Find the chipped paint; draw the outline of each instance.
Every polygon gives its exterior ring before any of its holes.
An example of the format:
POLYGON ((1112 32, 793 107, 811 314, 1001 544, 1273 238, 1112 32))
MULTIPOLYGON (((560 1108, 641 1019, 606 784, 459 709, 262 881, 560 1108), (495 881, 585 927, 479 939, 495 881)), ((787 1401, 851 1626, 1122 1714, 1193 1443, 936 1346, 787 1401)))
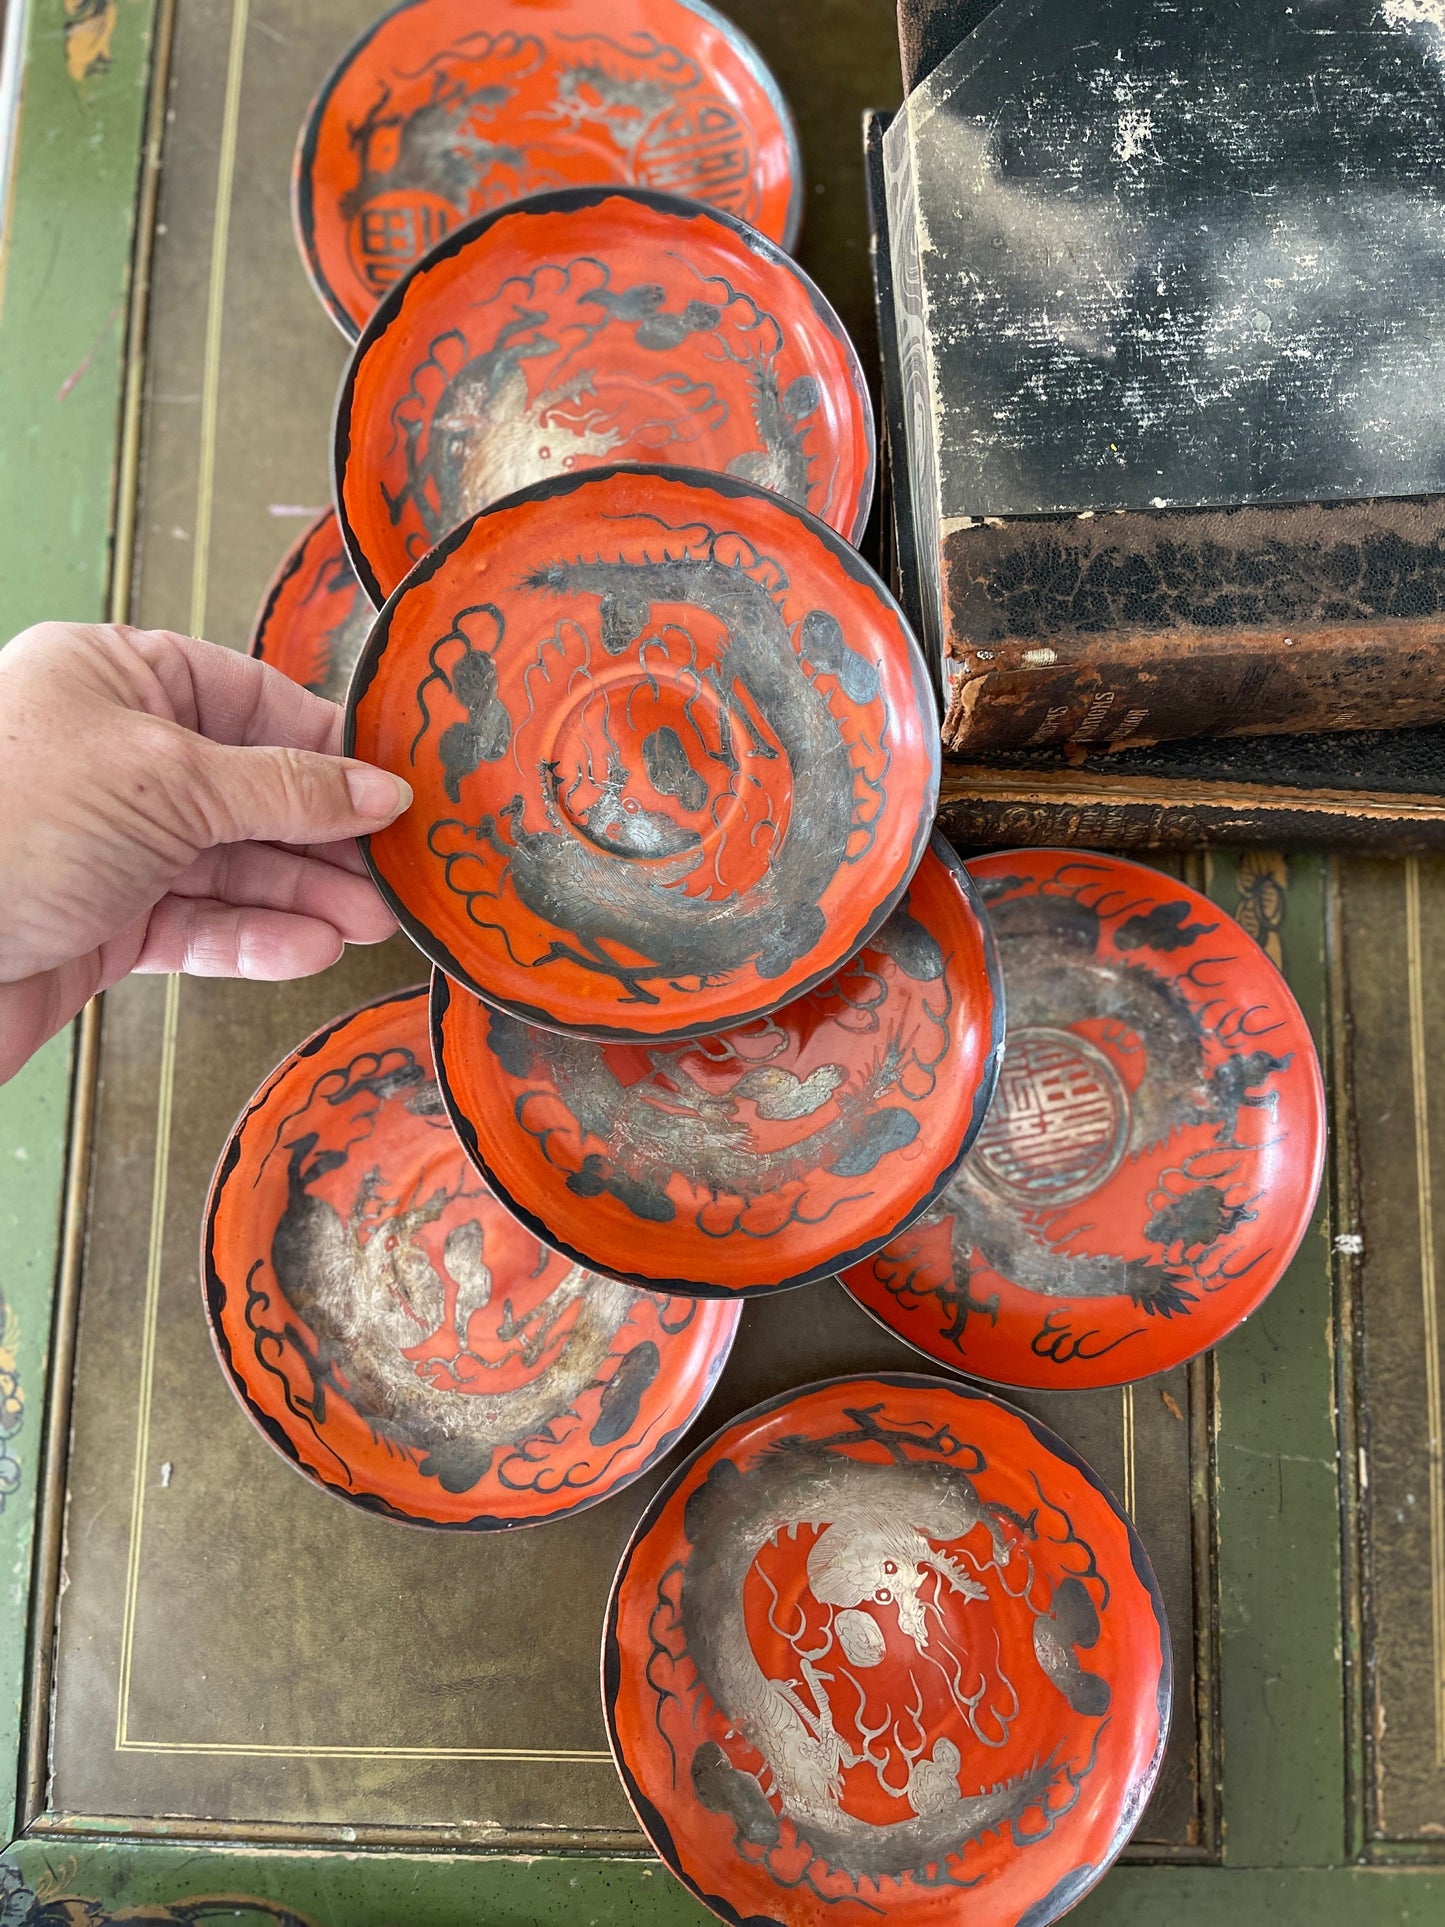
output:
POLYGON ((1124 165, 1145 157, 1157 157, 1153 139, 1154 130, 1153 117, 1147 108, 1130 107, 1121 112, 1115 134, 1113 148, 1115 158, 1124 165))
POLYGON ((1399 27, 1425 25, 1445 34, 1445 0, 1383 0, 1380 10, 1381 18, 1389 25, 1399 27))
POLYGON ((1114 15, 1105 0, 995 8, 915 91, 884 137, 899 204, 917 209, 913 225, 893 230, 893 282, 920 281, 933 463, 915 470, 916 515, 944 528, 957 517, 1412 495, 1445 490, 1445 203, 1438 192, 1439 128, 1445 118, 1445 0, 1345 0, 1327 10, 1273 5, 1237 14, 1175 0, 1141 0, 1122 46, 1101 39, 1114 15))
POLYGON ((64 48, 67 71, 76 84, 109 70, 112 57, 112 44, 117 12, 117 0, 64 0, 64 48))

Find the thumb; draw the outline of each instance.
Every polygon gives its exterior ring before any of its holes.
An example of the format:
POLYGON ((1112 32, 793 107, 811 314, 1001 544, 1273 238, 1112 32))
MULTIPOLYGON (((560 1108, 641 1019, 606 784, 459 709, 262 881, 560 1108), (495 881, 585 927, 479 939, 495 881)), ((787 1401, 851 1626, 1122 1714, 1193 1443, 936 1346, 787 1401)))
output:
POLYGON ((403 779, 361 761, 281 746, 225 746, 203 741, 203 751, 193 767, 199 793, 194 797, 213 845, 248 840, 302 844, 334 842, 380 830, 405 810, 412 801, 412 789, 403 779))

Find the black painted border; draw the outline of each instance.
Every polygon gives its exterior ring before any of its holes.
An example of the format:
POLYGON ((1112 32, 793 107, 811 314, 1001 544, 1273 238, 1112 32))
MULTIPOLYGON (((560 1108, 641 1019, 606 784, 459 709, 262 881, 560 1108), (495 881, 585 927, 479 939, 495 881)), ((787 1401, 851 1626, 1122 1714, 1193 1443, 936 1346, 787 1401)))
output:
MULTIPOLYGON (((1023 1423, 1040 1446, 1082 1476, 1126 1528, 1133 1569, 1149 1599, 1159 1632, 1161 1659, 1156 1695, 1160 1729, 1155 1754, 1127 1805, 1109 1849, 1096 1865, 1081 1868, 1042 1898, 1041 1905, 1057 1900, 1047 1913, 1032 1907, 1018 1927, 1048 1927, 1106 1875, 1141 1819, 1158 1778, 1167 1745, 1173 1702, 1173 1663, 1170 1631, 1159 1585, 1135 1525, 1090 1465, 1068 1443, 1028 1413, 989 1391, 923 1374, 881 1371, 812 1382, 778 1394, 745 1411, 693 1450, 658 1490, 642 1514, 624 1550, 608 1597, 601 1647, 601 1694, 609 1747, 625 1793, 641 1827, 671 1873, 712 1913, 733 1927, 781 1927, 768 1916, 741 1916, 724 1896, 708 1894, 682 1870, 671 1830, 641 1787, 622 1755, 613 1715, 622 1689, 621 1657, 617 1637, 620 1596, 634 1557, 697 1462, 735 1432, 740 1434, 776 1410, 811 1393, 856 1384, 862 1397, 874 1386, 940 1393, 994 1407, 1023 1423)), ((973 1912, 965 1900, 961 1913, 973 1912)))

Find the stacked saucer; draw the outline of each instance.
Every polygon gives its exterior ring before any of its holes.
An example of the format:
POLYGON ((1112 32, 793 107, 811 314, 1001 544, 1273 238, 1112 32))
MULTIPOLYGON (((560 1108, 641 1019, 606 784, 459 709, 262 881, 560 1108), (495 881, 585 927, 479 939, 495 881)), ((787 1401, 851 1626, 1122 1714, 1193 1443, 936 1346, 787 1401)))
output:
POLYGON ((348 749, 407 776, 416 804, 364 854, 404 928, 435 967, 432 1038, 447 1111, 483 1178, 518 1221, 585 1269, 683 1295, 737 1297, 805 1282, 869 1259, 938 1196, 982 1120, 996 1075, 1003 1023, 995 964, 973 885, 945 845, 929 846, 940 765, 936 721, 924 663, 895 602, 854 550, 873 498, 875 429, 859 358, 830 305, 788 254, 801 208, 800 160, 787 106, 753 47, 708 8, 666 0, 537 8, 507 0, 480 25, 457 0, 415 0, 388 13, 344 55, 314 101, 295 161, 296 233, 313 287, 355 345, 336 401, 333 509, 286 558, 256 621, 254 651, 347 707, 348 749))

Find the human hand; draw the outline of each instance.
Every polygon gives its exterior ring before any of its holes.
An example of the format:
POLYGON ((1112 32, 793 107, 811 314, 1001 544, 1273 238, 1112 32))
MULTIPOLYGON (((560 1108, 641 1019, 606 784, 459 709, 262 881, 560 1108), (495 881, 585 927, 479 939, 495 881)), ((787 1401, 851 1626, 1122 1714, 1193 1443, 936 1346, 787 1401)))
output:
POLYGON ((0 655, 0 1082, 96 994, 134 970, 278 980, 320 972, 339 957, 344 944, 382 941, 397 925, 366 875, 353 838, 389 824, 412 800, 405 781, 340 755, 342 712, 261 662, 192 638, 119 626, 45 623, 18 635, 0 655))

